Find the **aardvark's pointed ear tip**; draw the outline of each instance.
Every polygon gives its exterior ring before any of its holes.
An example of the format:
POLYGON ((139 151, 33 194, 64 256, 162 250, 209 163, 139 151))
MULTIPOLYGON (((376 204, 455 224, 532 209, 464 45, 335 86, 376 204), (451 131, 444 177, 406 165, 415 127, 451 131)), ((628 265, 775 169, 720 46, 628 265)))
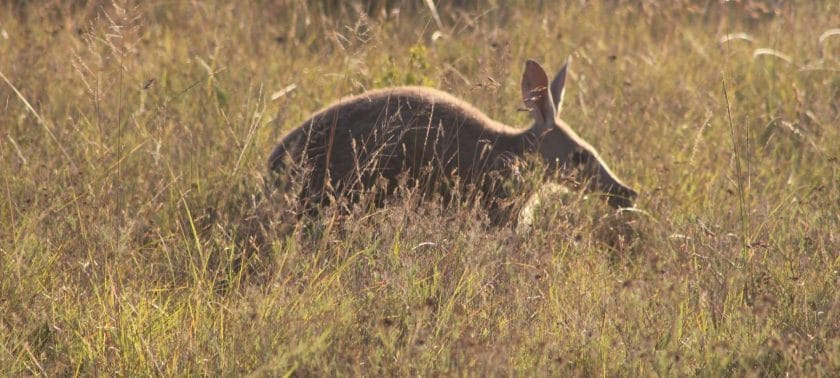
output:
POLYGON ((561 66, 561 70, 567 70, 572 60, 572 58, 570 55, 565 61, 562 67, 561 66))
MULTIPOLYGON (((525 63, 523 74, 524 76, 529 77, 536 81, 543 81, 541 77, 546 75, 544 70, 540 64, 536 61, 532 59, 528 59, 525 63)), ((544 80, 547 81, 547 78, 544 80)))

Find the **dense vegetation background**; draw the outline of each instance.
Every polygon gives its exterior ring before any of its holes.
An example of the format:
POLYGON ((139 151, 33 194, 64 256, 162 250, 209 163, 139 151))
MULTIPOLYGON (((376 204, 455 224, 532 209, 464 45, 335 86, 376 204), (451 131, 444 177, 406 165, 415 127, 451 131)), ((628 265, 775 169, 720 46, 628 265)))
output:
POLYGON ((835 1, 548 1, 278 2, 3 2, 0 9, 0 370, 6 375, 86 375, 301 374, 334 375, 527 374, 646 375, 839 374, 840 359, 840 5, 835 1), (487 228, 485 213, 473 208, 445 209, 404 196, 379 209, 357 208, 350 214, 327 211, 313 226, 297 224, 287 210, 294 194, 264 188, 265 160, 277 139, 316 110, 342 96, 389 85, 418 84, 439 87, 471 102, 497 120, 522 127, 529 123, 518 93, 523 60, 533 57, 554 71, 569 57, 572 61, 563 118, 599 150, 618 175, 641 192, 636 211, 616 213, 584 193, 547 192, 533 208, 530 229, 487 228))

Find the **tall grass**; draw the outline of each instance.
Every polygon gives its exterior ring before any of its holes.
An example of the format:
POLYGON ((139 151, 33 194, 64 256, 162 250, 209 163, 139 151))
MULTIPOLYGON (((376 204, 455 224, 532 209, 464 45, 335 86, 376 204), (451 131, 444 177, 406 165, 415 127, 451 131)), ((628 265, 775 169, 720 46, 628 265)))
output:
POLYGON ((488 375, 724 375, 763 374, 836 375, 840 366, 840 232, 840 129, 840 36, 840 10, 834 2, 540 2, 300 2, 7 2, 0 6, 0 342, 0 370, 6 375, 288 375, 488 375), (555 70, 571 55, 573 63, 562 117, 598 149, 619 176, 641 192, 637 211, 614 213, 592 194, 546 190, 531 210, 528 229, 488 228, 486 212, 473 207, 447 208, 405 193, 382 207, 329 208, 313 222, 298 222, 291 210, 295 194, 265 186, 266 158, 277 140, 312 112, 341 97, 377 87, 407 84, 436 86, 468 100, 498 121, 525 127, 518 82, 524 60, 532 57, 555 70))

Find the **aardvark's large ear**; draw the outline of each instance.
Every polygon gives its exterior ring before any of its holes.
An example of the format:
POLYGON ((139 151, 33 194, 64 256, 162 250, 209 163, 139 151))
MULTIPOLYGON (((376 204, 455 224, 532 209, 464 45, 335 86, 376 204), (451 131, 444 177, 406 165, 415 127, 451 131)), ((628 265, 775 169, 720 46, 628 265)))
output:
POLYGON ((566 77, 571 58, 569 58, 564 65, 559 71, 554 78, 551 83, 550 89, 552 97, 554 101, 555 106, 556 110, 556 114, 560 114, 562 107, 563 100, 565 92, 566 77))
POLYGON ((529 109, 536 122, 536 126, 542 128, 548 128, 553 122, 555 114, 555 109, 548 88, 548 78, 542 67, 536 62, 532 60, 526 61, 521 84, 523 100, 525 104, 529 109))

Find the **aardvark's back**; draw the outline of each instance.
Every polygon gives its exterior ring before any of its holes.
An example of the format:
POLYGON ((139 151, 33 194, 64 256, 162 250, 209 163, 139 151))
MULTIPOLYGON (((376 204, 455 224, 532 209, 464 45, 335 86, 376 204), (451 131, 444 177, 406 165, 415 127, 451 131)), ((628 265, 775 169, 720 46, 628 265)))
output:
POLYGON ((493 121, 470 105, 444 92, 424 87, 399 87, 372 91, 339 101, 317 113, 283 138, 270 157, 271 170, 278 171, 291 160, 295 165, 307 166, 311 168, 303 193, 307 197, 323 194, 326 181, 336 191, 359 190, 369 186, 380 176, 390 184, 395 184, 398 176, 404 172, 415 178, 425 172, 448 176, 455 173, 467 182, 497 164, 500 155, 521 155, 524 148, 520 140, 521 132, 493 121))

